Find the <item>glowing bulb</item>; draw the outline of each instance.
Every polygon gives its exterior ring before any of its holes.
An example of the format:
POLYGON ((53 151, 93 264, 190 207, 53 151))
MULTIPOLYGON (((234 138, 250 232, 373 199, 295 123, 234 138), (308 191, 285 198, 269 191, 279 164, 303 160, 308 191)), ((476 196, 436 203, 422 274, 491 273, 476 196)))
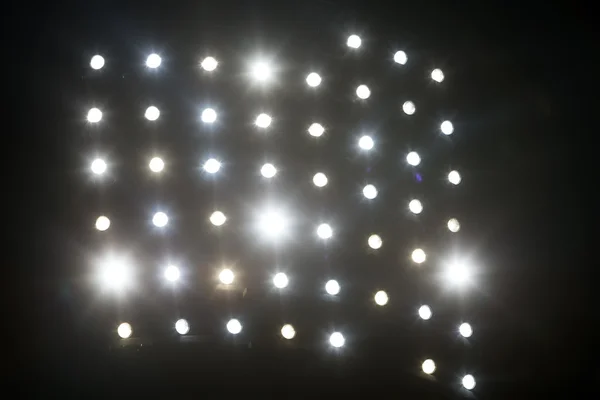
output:
POLYGON ((454 128, 452 122, 447 120, 441 123, 440 128, 441 132, 445 135, 450 135, 454 132, 454 128))
POLYGON ((129 338, 132 334, 132 328, 130 324, 128 323, 121 323, 118 327, 117 332, 119 336, 123 339, 125 339, 129 338))
POLYGON ((366 198, 371 200, 377 197, 378 192, 374 185, 370 184, 367 184, 363 189, 363 194, 366 198))
POLYGON ((354 35, 350 35, 347 40, 347 45, 348 47, 356 49, 360 47, 362 42, 361 38, 357 35, 353 34, 354 35))
POLYGON ((345 339, 343 335, 339 332, 335 332, 331 334, 329 339, 330 343, 333 347, 339 348, 345 345, 345 339))
POLYGON ((451 184, 456 185, 458 185, 461 181, 462 179, 458 171, 452 170, 448 175, 448 180, 451 184))
POLYGON ((164 273, 165 280, 166 279, 171 282, 176 282, 180 277, 180 273, 179 268, 173 265, 169 265, 165 270, 164 273))
POLYGON ((261 167, 261 175, 266 178, 272 178, 276 175, 277 171, 273 164, 267 163, 261 167))
POLYGON ((306 79, 307 84, 312 87, 316 87, 319 86, 322 80, 319 74, 313 72, 309 74, 306 79))
POLYGON ((289 280, 286 274, 281 272, 276 274, 273 278, 273 282, 274 286, 280 289, 284 288, 288 286, 289 280))
POLYGON ((158 108, 154 106, 151 106, 147 108, 145 112, 145 118, 149 120, 150 121, 154 121, 158 119, 160 115, 160 112, 158 108))
POLYGON ((475 386, 476 384, 475 380, 473 376, 469 374, 466 374, 462 379, 462 384, 464 388, 468 390, 472 390, 475 386))
POLYGON ((324 128, 321 124, 317 123, 312 123, 308 129, 308 132, 311 136, 315 137, 319 137, 323 134, 325 129, 324 128))
POLYGON ((226 326, 228 331, 232 334, 235 334, 233 335, 239 334, 242 330, 242 326, 240 322, 236 319, 233 319, 229 320, 226 326))
POLYGON ((211 158, 204 163, 203 168, 207 173, 213 174, 219 171, 221 166, 221 163, 217 160, 213 158, 211 158))
POLYGON ((460 229, 460 225, 459 221, 455 218, 452 218, 448 220, 447 225, 448 229, 452 232, 455 233, 459 231, 460 229))
POLYGON ((459 332, 463 337, 468 338, 472 336, 473 332, 471 325, 468 323, 462 323, 459 327, 459 332))
POLYGON ((184 319, 180 319, 176 321, 175 326, 176 331, 181 335, 185 335, 189 332, 190 328, 188 321, 184 319))
POLYGON ((413 151, 412 151, 407 154, 406 159, 407 163, 412 166, 416 166, 420 164, 421 160, 421 159, 418 153, 413 151))
POLYGON ((217 114, 215 110, 211 108, 207 108, 205 109, 204 109, 201 115, 201 120, 205 123, 213 123, 215 122, 217 118, 217 114))
POLYGON ((161 172, 164 168, 164 163, 162 159, 158 157, 155 157, 151 159, 149 163, 149 167, 151 171, 156 173, 161 172))
POLYGON ((470 281, 471 275, 469 268, 465 264, 461 263, 453 263, 447 267, 446 274, 446 279, 452 284, 460 286, 464 285, 470 281))
POLYGON ((292 325, 288 324, 285 324, 281 329, 281 335, 286 339, 290 340, 294 338, 296 333, 295 330, 292 325))
POLYGON ((99 70, 100 69, 104 66, 105 62, 104 58, 102 56, 98 55, 94 55, 91 59, 90 64, 91 68, 95 70, 99 70))
POLYGON ((102 112, 97 108, 92 108, 88 111, 87 118, 88 122, 93 123, 98 123, 102 118, 102 112))
POLYGON ((272 118, 268 115, 264 113, 260 113, 257 117, 255 121, 255 125, 261 128, 265 128, 269 127, 272 121, 272 118))
POLYGON ((168 216, 163 212, 159 212, 155 213, 152 220, 153 224, 157 227, 163 227, 167 225, 168 221, 168 216))
POLYGON ((409 209, 412 213, 416 214, 420 214, 422 212, 423 208, 422 204, 419 200, 415 199, 414 199, 409 202, 409 209))
POLYGON ((394 61, 399 64, 403 65, 406 64, 407 60, 407 56, 405 52, 403 51, 397 51, 394 55, 394 61))
POLYGON ((360 138, 358 144, 361 149, 366 150, 370 150, 374 147, 374 143, 373 139, 369 136, 365 135, 360 138))
POLYGON ((380 236, 375 234, 372 234, 368 239, 368 244, 372 249, 376 250, 382 247, 382 240, 380 236))
POLYGON ((424 373, 429 374, 433 374, 436 368, 435 362, 429 358, 422 363, 422 369, 424 373))
POLYGON ((111 260, 102 266, 101 277, 102 281, 109 289, 119 291, 130 285, 132 276, 132 272, 129 265, 121 260, 111 260))
POLYGON ((328 180, 327 176, 323 173, 319 172, 314 175, 313 180, 314 185, 318 187, 323 187, 327 185, 328 181, 328 180))
POLYGON ((146 67, 154 69, 159 67, 162 61, 161 57, 157 54, 153 53, 148 56, 146 62, 146 67))
POLYGON ((425 262, 426 258, 426 254, 422 249, 418 248, 412 252, 411 257, 413 261, 414 262, 418 264, 425 262))
POLYGON ((428 320, 431 318, 432 314, 432 312, 429 306, 425 305, 424 305, 419 308, 418 313, 421 319, 422 318, 424 320, 428 320))
POLYGON ((335 280, 330 280, 326 283, 325 288, 326 292, 331 295, 337 295, 340 291, 340 287, 339 283, 335 280))
POLYGON ((406 101, 403 105, 402 107, 405 114, 409 115, 413 115, 415 113, 416 109, 416 108, 413 102, 411 101, 406 101))
POLYGON ((201 66, 204 70, 209 72, 213 71, 217 68, 218 64, 218 61, 214 58, 209 56, 209 57, 204 58, 202 62, 201 61, 201 66))
POLYGON ((437 68, 431 72, 431 78, 436 82, 441 83, 444 79, 444 75, 441 69, 437 68))
POLYGON ((332 228, 327 224, 323 223, 318 226, 317 230, 317 234, 320 238, 324 239, 328 239, 332 237, 332 228))
POLYGON ((94 174, 99 175, 103 174, 106 170, 107 169, 107 165, 104 160, 98 158, 94 160, 91 164, 91 170, 94 174))
POLYGON ((209 218, 211 223, 216 226, 220 226, 224 224, 226 221, 226 217, 223 212, 219 211, 216 211, 211 214, 210 218, 209 218))
POLYGON ((110 226, 110 219, 107 217, 105 216, 101 216, 97 218, 95 225, 96 229, 100 231, 106 231, 110 226))
POLYGON ((259 221, 259 228, 262 233, 267 237, 275 240, 279 239, 287 233, 288 221, 286 215, 281 212, 277 210, 269 210, 262 215, 259 221))
POLYGON ((357 87, 356 92, 357 96, 361 99, 365 99, 369 98, 371 93, 369 88, 365 85, 361 85, 357 87))
POLYGON ((384 291, 379 291, 375 294, 374 298, 374 302, 375 301, 377 305, 382 306, 386 305, 388 303, 389 299, 387 293, 384 291))
POLYGON ((252 74, 254 78, 258 81, 263 82, 265 82, 271 79, 272 75, 272 70, 269 65, 265 62, 258 62, 253 65, 252 70, 252 74))
POLYGON ((223 284, 228 285, 232 284, 234 280, 235 277, 233 271, 229 269, 224 269, 220 272, 219 277, 219 279, 223 284))

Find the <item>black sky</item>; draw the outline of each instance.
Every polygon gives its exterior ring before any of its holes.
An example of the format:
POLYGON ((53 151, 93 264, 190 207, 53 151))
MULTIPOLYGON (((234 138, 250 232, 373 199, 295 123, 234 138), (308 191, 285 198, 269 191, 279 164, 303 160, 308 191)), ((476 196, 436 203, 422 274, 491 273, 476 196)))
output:
MULTIPOLYGON (((488 2, 464 2, 459 6, 429 2, 384 6, 358 2, 303 2, 293 5, 262 1, 202 2, 121 4, 117 2, 46 5, 16 12, 10 26, 14 26, 13 67, 24 73, 25 101, 35 106, 18 110, 19 169, 13 168, 18 189, 29 201, 21 202, 19 214, 35 217, 30 228, 17 227, 24 250, 15 260, 29 284, 16 300, 34 308, 27 344, 18 366, 31 367, 31 374, 16 372, 14 382, 41 383, 35 391, 71 388, 76 393, 89 393, 101 384, 105 398, 126 383, 138 390, 200 388, 227 386, 250 395, 321 393, 323 387, 341 397, 367 386, 387 394, 457 396, 448 382, 453 371, 444 372, 437 382, 426 382, 409 369, 424 342, 439 351, 440 363, 475 365, 479 376, 476 398, 490 398, 567 390, 593 390, 599 379, 594 324, 599 322, 592 295, 594 259, 590 257, 595 221, 591 198, 583 194, 595 184, 591 123, 582 110, 592 105, 593 41, 589 9, 572 5, 522 4, 518 7, 488 2), (251 96, 220 80, 212 86, 187 85, 193 71, 145 86, 144 79, 127 75, 152 47, 173 58, 172 71, 178 71, 208 48, 233 57, 238 49, 241 54, 229 71, 238 70, 242 52, 252 53, 255 46, 319 63, 311 51, 314 46, 331 67, 346 64, 338 47, 352 29, 373 42, 373 58, 397 43, 419 55, 420 67, 435 62, 448 67, 448 88, 432 101, 457 116, 457 141, 436 167, 457 162, 465 172, 464 192, 439 207, 455 207, 469 228, 460 243, 474 250, 486 268, 481 290, 456 304, 475 315, 482 333, 469 349, 443 347, 452 341, 442 335, 420 338, 421 331, 403 329, 407 318, 395 324, 363 304, 338 310, 347 322, 370 328, 372 334, 346 358, 321 355, 319 347, 286 348, 265 333, 282 308, 288 307, 309 326, 328 323, 329 310, 312 314, 320 299, 306 300, 304 289, 298 289, 298 301, 261 309, 264 298, 230 299, 227 305, 189 295, 180 297, 178 307, 218 324, 218 312, 237 307, 257 317, 255 346, 250 349, 242 343, 169 348, 132 356, 108 352, 104 343, 112 309, 90 303, 90 287, 81 281, 87 256, 102 245, 85 226, 103 201, 115 207, 129 227, 113 239, 124 243, 142 231, 140 203, 146 194, 165 199, 169 189, 183 195, 171 207, 180 209, 211 204, 203 189, 189 189, 187 178, 176 179, 160 191, 122 187, 116 195, 99 198, 80 170, 95 139, 81 128, 80 113, 94 95, 133 113, 148 98, 190 106, 173 112, 175 123, 164 130, 186 132, 185 114, 208 94, 218 93, 219 83, 228 88, 221 101, 252 113, 251 96), (105 85, 85 75, 89 57, 97 51, 120 58, 105 85), (272 383, 280 377, 283 383, 276 388, 272 383)), ((118 128, 105 131, 109 148, 125 162, 145 157, 139 121, 122 119, 118 128)), ((267 105, 298 104, 297 112, 289 112, 289 125, 296 124, 295 115, 322 113, 352 126, 363 114, 346 116, 334 106, 316 102, 309 108, 284 89, 284 94, 264 97, 267 105)), ((281 149, 281 162, 292 158, 290 170, 329 156, 332 169, 349 155, 314 154, 282 138, 268 150, 281 149)), ((376 73, 363 63, 340 71, 339 76, 369 73, 382 92, 394 93, 379 59, 373 62, 376 73)), ((216 246, 203 232, 192 238, 188 232, 172 238, 171 247, 191 249, 198 240, 216 246)), ((250 161, 253 148, 234 143, 231 138, 210 143, 250 161)), ((350 241, 383 220, 357 214, 359 221, 344 238, 350 241)), ((352 207, 338 202, 352 183, 347 181, 337 197, 322 200, 331 207, 339 206, 337 217, 341 222, 352 207)), ((173 155, 188 144, 183 138, 171 142, 153 132, 153 146, 166 146, 173 155)), ((136 318, 152 322, 172 310, 158 305, 155 316, 147 303, 136 318)), ((397 296, 403 299, 429 291, 399 285, 397 296)), ((350 268, 347 278, 372 283, 366 273, 350 268)), ((331 251, 332 264, 347 250, 342 242, 331 251)), ((240 204, 231 188, 217 194, 234 204, 240 204)), ((385 182, 389 165, 382 161, 377 178, 385 182)), ((317 255, 297 250, 298 260, 314 260, 317 255)), ((180 163, 192 162, 199 153, 189 151, 180 163)), ((127 172, 132 183, 143 174, 133 169, 127 172)), ((195 248, 187 253, 197 261, 202 252, 195 248)), ((287 193, 303 193, 292 181, 287 193)), ((140 249, 149 247, 147 239, 136 239, 140 249)), ((235 240, 223 246, 232 250, 241 244, 235 240)), ((407 143, 391 138, 390 147, 407 143)), ((437 189, 421 189, 433 198, 437 189)), ((356 284, 356 293, 372 290, 356 284)), ((398 309, 406 314, 411 306, 402 304, 398 309)), ((161 247, 146 258, 159 257, 161 247)), ((238 254, 251 257, 247 247, 238 254)), ((367 114, 373 122, 378 113, 367 114)))

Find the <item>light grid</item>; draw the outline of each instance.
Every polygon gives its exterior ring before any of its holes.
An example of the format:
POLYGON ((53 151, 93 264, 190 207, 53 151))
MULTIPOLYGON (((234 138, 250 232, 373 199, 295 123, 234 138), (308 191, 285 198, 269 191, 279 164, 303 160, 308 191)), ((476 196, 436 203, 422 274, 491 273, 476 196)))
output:
MULTIPOLYGON (((260 185, 262 180, 260 175, 268 181, 277 174, 278 181, 286 179, 287 166, 285 158, 281 158, 276 164, 256 158, 253 169, 260 172, 255 175, 254 185, 260 185)), ((246 116, 249 133, 271 134, 273 120, 280 120, 276 112, 260 113, 249 111, 246 116)), ((364 207, 371 207, 375 199, 386 195, 385 191, 379 192, 379 184, 370 183, 366 173, 362 188, 358 185, 353 195, 356 202, 364 207)), ((226 150, 220 159, 206 157, 198 160, 204 172, 214 176, 214 185, 227 185, 226 181, 221 182, 222 167, 236 162, 232 159, 227 159, 226 150)), ((210 215, 210 223, 215 226, 233 227, 241 230, 248 220, 255 219, 251 212, 239 213, 225 225, 226 217, 221 211, 205 211, 204 215, 210 215)), ((293 280, 286 273, 278 272, 265 277, 264 291, 275 289, 283 297, 289 290, 293 280)), ((406 265, 417 265, 421 268, 434 267, 426 256, 427 244, 423 242, 422 247, 405 250, 406 265)), ((171 225, 171 211, 176 216, 179 210, 156 210, 148 212, 147 218, 149 231, 153 226, 161 229, 171 225)), ((321 172, 314 174, 308 167, 303 171, 306 175, 305 180, 313 182, 314 186, 321 188, 328 184, 328 179, 338 180, 345 174, 344 169, 328 172, 327 176, 321 172)), ((384 241, 395 239, 387 233, 374 234, 367 231, 362 233, 362 237, 368 237, 367 246, 361 245, 365 253, 373 254, 380 250, 384 241)), ((316 232, 321 241, 316 241, 324 244, 337 240, 338 227, 335 230, 336 236, 330 224, 322 223, 318 225, 313 224, 313 235, 314 226, 318 226, 316 232)), ((405 149, 398 148, 396 152, 399 159, 404 157, 409 169, 415 170, 428 160, 422 161, 419 155, 413 151, 406 153, 405 149)), ((440 124, 434 126, 428 134, 445 136, 448 140, 450 134, 459 135, 450 120, 445 120, 440 124)), ((302 335, 305 328, 294 322, 294 324, 286 324, 280 329, 282 337, 287 340, 295 339, 297 335, 302 335)), ((318 93, 322 79, 320 75, 306 70, 303 75, 297 76, 298 80, 304 79, 313 92, 318 93)), ((330 333, 329 344, 338 350, 350 344, 346 342, 351 335, 335 331, 330 333)), ((313 141, 315 137, 320 137, 325 131, 322 125, 307 119, 304 123, 304 133, 309 125, 308 132, 313 138, 304 136, 306 141, 313 141)), ((457 170, 440 170, 437 179, 441 182, 444 178, 453 186, 457 186, 463 179, 457 170)), ((416 107, 413 101, 407 100, 398 104, 397 113, 409 118, 416 118, 416 107)), ((165 281, 173 283, 182 279, 184 269, 170 265, 163 272, 165 281)), ((87 122, 94 125, 110 124, 99 109, 94 107, 87 114, 87 122)), ((240 284, 237 275, 234 284, 234 273, 229 269, 223 269, 219 275, 219 279, 225 286, 236 286, 240 284)), ((223 329, 234 335, 244 334, 240 320, 232 318, 224 324, 223 329)), ((365 105, 371 101, 371 89, 362 83, 359 87, 354 86, 355 94, 365 105)), ((194 334, 194 327, 185 319, 178 319, 175 330, 181 335, 194 334)), ((416 314, 424 321, 436 318, 429 306, 415 304, 416 314)), ((118 336, 126 339, 137 333, 132 324, 123 321, 118 328, 118 336)), ((439 224, 447 224, 448 233, 456 234, 461 227, 457 219, 447 215, 439 224)), ((154 121, 164 118, 156 106, 151 106, 141 111, 147 120, 154 121)), ((149 166, 150 170, 155 173, 163 171, 165 162, 172 163, 173 159, 153 158, 149 166)), ((362 135, 358 141, 360 150, 370 150, 375 151, 374 142, 371 135, 362 135)), ((201 120, 207 125, 217 121, 217 112, 208 106, 202 112, 201 120)), ((388 289, 380 291, 378 287, 373 301, 380 307, 389 304, 388 289)), ((146 60, 146 67, 152 69, 164 68, 161 64, 162 60, 158 54, 150 54, 146 60)), ((328 280, 325 286, 327 293, 334 298, 340 291, 340 283, 336 280, 328 280)), ((213 72, 219 63, 212 57, 205 57, 200 66, 207 72, 213 72)), ((422 362, 422 369, 425 374, 432 374, 440 367, 429 358, 422 362)), ((95 160, 91 170, 93 174, 102 174, 107 169, 105 160, 95 160)), ((471 337, 473 330, 470 324, 461 321, 459 332, 464 339, 471 337)), ((109 219, 101 215, 96 222, 97 231, 106 231, 111 224, 109 219)), ((439 68, 431 72, 431 78, 441 87, 445 81, 445 77, 439 68)), ((393 54, 391 63, 404 65, 408 58, 404 51, 393 54)), ((354 35, 347 40, 347 46, 355 51, 363 44, 358 36, 354 35)), ((422 203, 418 200, 411 200, 409 210, 414 214, 424 213, 422 203)), ((475 378, 467 374, 461 381, 464 388, 471 391, 475 386, 475 378)), ((100 74, 105 59, 99 60, 96 55, 89 65, 100 74)), ((294 235, 301 235, 303 229, 305 235, 311 230, 305 224, 301 224, 300 231, 293 232, 294 235)), ((324 121, 334 134, 344 135, 344 132, 336 132, 336 128, 328 121, 324 121)), ((356 145, 356 136, 347 133, 347 142, 356 145)), ((323 281, 314 284, 317 291, 322 291, 323 281)), ((311 219, 306 215, 300 216, 291 216, 290 219, 311 219)), ((414 172, 414 180, 420 182, 422 178, 418 172, 414 172)), ((120 172, 117 166, 110 172, 118 177, 120 172)), ((278 227, 273 236, 281 237, 280 223, 278 227)), ((260 70, 271 70, 269 65, 263 63, 260 70)), ((220 230, 218 235, 227 235, 227 230, 220 230)), ((352 91, 352 82, 348 82, 347 90, 352 91)), ((256 70, 253 75, 258 79, 265 80, 262 76, 256 76, 256 70)), ((398 163, 398 172, 402 171, 402 164, 398 163)), ((238 70, 243 71, 246 66, 240 65, 238 70)), ((223 104, 223 111, 227 113, 227 106, 223 104)), ((162 107, 168 110, 169 106, 165 103, 162 107)), ((165 324, 172 324, 172 321, 165 321, 165 324)), ((263 225, 263 229, 272 229, 263 225)), ((402 199, 395 199, 399 204, 402 199)), ((352 242, 347 246, 355 246, 352 242)), ((391 281, 388 286, 394 286, 391 281)), ((348 149, 339 149, 340 152, 348 149)), ((222 124, 227 124, 226 119, 222 124)), ((221 207, 217 202, 216 207, 221 207)), ((110 105, 104 107, 109 109, 110 105)), ((114 222, 119 223, 115 218, 114 222)))

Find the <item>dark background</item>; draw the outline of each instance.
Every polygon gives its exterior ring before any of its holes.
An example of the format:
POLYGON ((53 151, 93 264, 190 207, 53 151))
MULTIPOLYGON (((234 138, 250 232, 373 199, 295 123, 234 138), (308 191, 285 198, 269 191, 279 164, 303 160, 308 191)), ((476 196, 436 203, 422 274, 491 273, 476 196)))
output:
POLYGON ((594 231, 593 199, 582 194, 593 185, 591 125, 581 111, 591 104, 593 41, 586 7, 527 4, 515 8, 492 3, 463 2, 459 7, 430 2, 384 6, 355 2, 312 2, 290 5, 267 2, 167 3, 91 3, 30 6, 13 14, 14 38, 13 68, 25 74, 25 101, 35 105, 16 114, 24 133, 16 141, 24 145, 16 181, 19 193, 28 194, 23 220, 31 216, 35 240, 30 249, 31 231, 18 230, 24 250, 17 264, 31 286, 16 297, 34 309, 18 364, 31 372, 15 374, 16 382, 36 382, 29 388, 43 394, 65 389, 78 397, 101 388, 103 396, 118 395, 124 385, 138 393, 189 393, 194 386, 206 393, 314 396, 372 393, 402 396, 460 397, 455 378, 467 369, 477 377, 476 398, 582 391, 598 394, 594 323, 599 321, 591 294, 593 259, 588 259, 594 231), (297 231, 307 231, 319 215, 331 216, 340 232, 329 247, 316 246, 308 233, 274 253, 250 241, 247 229, 215 236, 203 219, 213 204, 227 205, 233 218, 245 218, 263 196, 280 193, 302 217, 297 231), (143 291, 118 304, 98 297, 88 279, 91 259, 110 247, 127 248, 149 272, 143 291), (426 241, 430 268, 455 248, 472 255, 481 269, 478 287, 463 295, 448 294, 405 261, 411 247, 426 241), (271 92, 252 89, 238 73, 257 48, 276 55, 283 68, 280 85, 271 92), (109 352, 108 343, 120 318, 128 319, 146 335, 166 340, 150 349, 109 352), (242 264, 248 294, 215 292, 211 267, 222 260, 242 264), (120 165, 115 183, 98 188, 86 178, 90 150, 106 149, 120 165), (193 274, 186 289, 171 294, 156 278, 166 254, 178 254, 193 274), (218 149, 232 161, 225 182, 202 179, 194 169, 209 149, 218 149), (207 344, 173 345, 165 331, 179 314, 202 328, 207 344), (354 154, 351 140, 364 127, 374 127, 384 147, 367 161, 354 154), (266 289, 271 265, 285 263, 299 283, 281 298, 266 289), (176 175, 162 177, 159 184, 147 178, 145 161, 153 148, 164 149, 176 175), (287 169, 265 193, 252 171, 269 154, 287 169), (175 218, 172 232, 162 236, 151 233, 146 224, 155 204, 167 204, 175 218), (351 284, 338 303, 327 302, 315 291, 326 271, 351 284), (339 179, 325 196, 316 196, 305 182, 317 165, 325 165, 339 179), (223 124, 208 132, 193 119, 208 98, 226 111, 223 124), (324 96, 312 96, 303 87, 284 78, 301 77, 314 65, 324 70, 324 96), (422 149, 424 183, 418 186, 400 160, 410 145, 422 149), (276 118, 272 136, 261 138, 249 124, 261 105, 270 106, 276 118), (330 121, 331 132, 315 147, 301 129, 314 116, 330 121), (326 351, 325 334, 335 325, 349 334, 347 347, 339 356, 326 351), (208 51, 224 62, 216 79, 207 80, 193 65, 208 51), (88 129, 82 119, 91 101, 100 101, 109 111, 100 129, 88 129), (398 205, 412 195, 424 196, 429 206, 419 220, 408 218, 398 205), (109 238, 100 240, 91 227, 99 208, 114 210, 109 238), (360 203, 360 188, 367 176, 382 188, 376 207, 360 203), (455 339, 451 330, 462 317, 472 320, 476 332, 469 346, 455 339), (231 313, 244 318, 244 334, 232 342, 220 330, 231 313), (301 334, 292 346, 277 339, 277 326, 291 318, 301 334), (371 255, 361 248, 366 233, 380 230, 385 241, 381 254, 371 255), (457 131, 447 140, 432 133, 441 113, 451 116, 457 131), (413 122, 397 113, 398 99, 408 92, 419 108, 413 122), (374 94, 366 106, 351 100, 358 79, 366 79, 374 94), (163 55, 163 66, 157 75, 144 73, 143 60, 152 49, 163 55), (427 328, 410 314, 421 301, 431 304, 435 314, 427 328), (425 353, 439 365, 435 380, 424 379, 417 371, 425 353), (458 239, 448 240, 443 224, 451 212, 464 224, 458 239), (440 179, 451 165, 463 172, 463 184, 449 189, 440 179), (360 56, 348 53, 343 43, 350 32, 358 32, 364 39, 360 56), (95 52, 105 55, 108 64, 101 74, 91 74, 86 64, 95 52), (434 66, 441 66, 447 75, 441 89, 428 84, 426 73, 434 66), (392 296, 388 308, 374 309, 371 294, 381 286, 392 296), (155 127, 140 118, 150 101, 164 112, 155 127), (400 72, 389 59, 397 47, 406 49, 410 62, 400 72))

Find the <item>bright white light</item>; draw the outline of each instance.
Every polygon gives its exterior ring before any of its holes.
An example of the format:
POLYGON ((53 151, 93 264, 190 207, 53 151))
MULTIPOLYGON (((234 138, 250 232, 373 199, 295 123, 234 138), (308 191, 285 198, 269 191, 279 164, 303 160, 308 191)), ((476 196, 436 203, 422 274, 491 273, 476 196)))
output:
POLYGON ((107 165, 104 160, 98 158, 94 160, 91 164, 91 170, 94 174, 99 175, 103 174, 106 170, 107 169, 107 165))
POLYGON ((224 269, 220 272, 219 276, 219 279, 223 284, 228 285, 232 284, 234 280, 235 276, 232 270, 228 269, 224 269))
POLYGON ((153 69, 159 67, 162 61, 161 57, 157 54, 153 53, 148 56, 146 62, 146 66, 153 69))
POLYGON ((94 55, 91 59, 90 64, 91 68, 95 69, 93 70, 98 70, 102 68, 104 66, 105 62, 104 58, 102 56, 98 55, 94 55))
POLYGON ((461 181, 462 179, 458 171, 452 170, 448 175, 448 180, 451 184, 456 185, 458 185, 461 181))
POLYGON ((330 335, 330 340, 329 338, 330 344, 334 347, 339 348, 345 345, 345 339, 343 335, 339 332, 335 332, 330 335))
POLYGON ((370 136, 364 135, 359 140, 358 144, 360 148, 364 150, 368 150, 372 149, 374 145, 374 141, 373 140, 370 136))
POLYGON ((161 158, 157 157, 155 157, 151 159, 149 163, 149 167, 151 171, 156 173, 161 172, 164 168, 164 162, 161 158))
POLYGON ((323 223, 318 226, 317 230, 317 234, 320 238, 324 239, 328 239, 332 237, 332 229, 329 224, 323 223))
POLYGON ((158 119, 160 115, 160 112, 158 108, 154 106, 151 106, 147 108, 145 112, 145 118, 149 120, 150 121, 154 121, 158 119))
POLYGON ((386 305, 388 303, 389 299, 389 298, 386 292, 384 291, 379 291, 375 294, 374 299, 377 305, 382 306, 386 305))
POLYGON ((205 109, 204 109, 201 115, 201 120, 205 123, 213 123, 215 122, 217 118, 217 114, 215 110, 211 108, 207 108, 205 109))
POLYGON ((269 127, 272 121, 272 119, 268 114, 262 113, 257 116, 257 117, 255 121, 255 125, 261 128, 265 128, 269 127))
POLYGON ((323 187, 328 184, 328 179, 326 175, 323 173, 319 172, 314 175, 313 180, 314 185, 318 187, 323 187))
POLYGON ((129 338, 132 334, 132 328, 130 324, 128 323, 121 323, 118 327, 117 332, 120 337, 124 339, 125 339, 129 338))
POLYGON ((407 154, 406 159, 407 163, 412 166, 416 166, 420 164, 421 160, 421 159, 418 153, 413 151, 412 151, 407 154))
POLYGON ((452 122, 447 120, 445 121, 443 121, 440 126, 441 132, 446 135, 450 135, 454 132, 454 128, 452 122))
POLYGON ((425 305, 424 305, 420 307, 418 311, 419 316, 424 320, 428 320, 431 318, 432 314, 432 312, 429 306, 425 305))
POLYGON ((316 137, 320 137, 324 132, 325 130, 323 126, 321 124, 317 123, 312 123, 308 129, 308 133, 312 136, 316 137))
POLYGON ((414 199, 409 202, 409 209, 412 213, 416 214, 420 214, 422 212, 423 208, 422 204, 419 200, 415 199, 414 199))
POLYGON ((468 338, 472 336, 473 331, 471 325, 468 323, 462 323, 459 327, 459 332, 463 337, 468 338))
POLYGON ((281 329, 281 334, 284 338, 289 340, 294 338, 296 333, 295 330, 292 325, 288 324, 285 324, 281 329))
POLYGON ((365 85, 361 85, 357 87, 356 92, 357 96, 361 99, 365 99, 369 98, 371 93, 369 88, 365 85))
POLYGON ((209 56, 209 57, 204 58, 204 59, 201 63, 201 67, 206 71, 210 72, 215 70, 216 69, 218 65, 218 61, 214 58, 209 56))
POLYGON ((259 227, 262 232, 268 237, 273 239, 277 239, 286 233, 286 230, 288 223, 287 219, 284 214, 279 211, 275 210, 271 210, 263 214, 259 222, 259 227))
POLYGON ((425 262, 426 258, 426 254, 422 249, 418 248, 412 252, 411 257, 413 261, 414 262, 418 264, 425 262))
POLYGON ((226 217, 223 212, 219 211, 214 211, 209 218, 211 223, 216 226, 220 226, 224 224, 226 221, 226 217))
POLYGON ((452 219, 448 220, 447 226, 450 231, 454 233, 458 232, 460 229, 460 225, 459 221, 455 218, 450 218, 452 219))
POLYGON ((242 330, 242 326, 240 322, 236 319, 231 319, 227 324, 226 326, 228 331, 232 334, 239 334, 242 330))
POLYGON ((326 283, 325 288, 326 292, 331 295, 337 295, 340 291, 340 287, 339 283, 335 280, 330 280, 326 283))
POLYGON ((273 278, 273 282, 274 286, 280 289, 287 287, 289 280, 286 274, 281 272, 276 274, 273 278))
POLYGON ((97 108, 92 108, 88 111, 87 118, 88 122, 92 123, 96 123, 99 122, 102 118, 102 112, 97 108))
POLYGON ((435 362, 429 358, 422 363, 422 369, 424 373, 429 374, 433 374, 436 368, 435 362))
POLYGON ((266 178, 272 178, 276 175, 277 171, 273 164, 267 163, 261 167, 261 175, 266 178))
POLYGON ((221 163, 217 160, 213 158, 211 158, 204 163, 203 167, 206 172, 213 174, 219 171, 221 166, 221 163))
POLYGON ((110 260, 102 266, 101 278, 107 288, 118 291, 130 285, 132 278, 132 272, 130 266, 122 260, 110 260))
POLYGON ((407 56, 405 52, 403 51, 397 51, 394 55, 394 61, 399 64, 403 65, 406 64, 407 60, 407 56))
POLYGON ((157 227, 163 227, 167 225, 168 221, 168 216, 163 212, 159 212, 155 213, 152 220, 153 224, 157 227))
POLYGON ((368 244, 372 249, 376 250, 382 247, 382 240, 380 236, 375 234, 372 234, 368 239, 368 244))
POLYGON ((256 80, 261 82, 265 82, 271 79, 273 71, 269 65, 265 61, 261 61, 255 63, 252 67, 252 75, 256 80))
POLYGON ((366 198, 371 200, 377 197, 378 192, 374 185, 370 184, 367 184, 363 189, 363 194, 366 198))
POLYGON ((416 108, 413 102, 411 101, 406 101, 403 105, 402 107, 404 112, 408 115, 412 115, 415 113, 416 109, 416 108))
POLYGON ((446 270, 446 278, 448 282, 454 285, 461 286, 469 282, 471 277, 470 270, 465 264, 458 262, 449 265, 446 270))
POLYGON ((101 216, 97 218, 95 225, 96 229, 100 231, 106 231, 110 226, 110 219, 107 217, 105 216, 101 216))
POLYGON ((176 282, 180 277, 180 273, 179 268, 173 265, 169 265, 165 270, 164 273, 165 280, 166 279, 171 282, 176 282))
POLYGON ((322 80, 319 74, 313 72, 309 74, 306 79, 307 84, 312 87, 316 87, 319 86, 322 80))
POLYGON ((176 321, 175 326, 176 331, 181 335, 186 335, 189 331, 190 329, 188 321, 184 319, 180 319, 176 321))
POLYGON ((475 386, 476 384, 475 380, 473 376, 469 374, 466 374, 462 379, 462 384, 464 388, 468 390, 472 390, 475 386))
POLYGON ((437 81, 435 82, 441 83, 444 79, 444 75, 441 69, 437 68, 431 72, 431 76, 432 80, 437 81))
POLYGON ((357 35, 353 35, 355 34, 351 35, 350 35, 347 40, 347 45, 348 47, 356 49, 360 47, 362 42, 360 37, 357 35))

